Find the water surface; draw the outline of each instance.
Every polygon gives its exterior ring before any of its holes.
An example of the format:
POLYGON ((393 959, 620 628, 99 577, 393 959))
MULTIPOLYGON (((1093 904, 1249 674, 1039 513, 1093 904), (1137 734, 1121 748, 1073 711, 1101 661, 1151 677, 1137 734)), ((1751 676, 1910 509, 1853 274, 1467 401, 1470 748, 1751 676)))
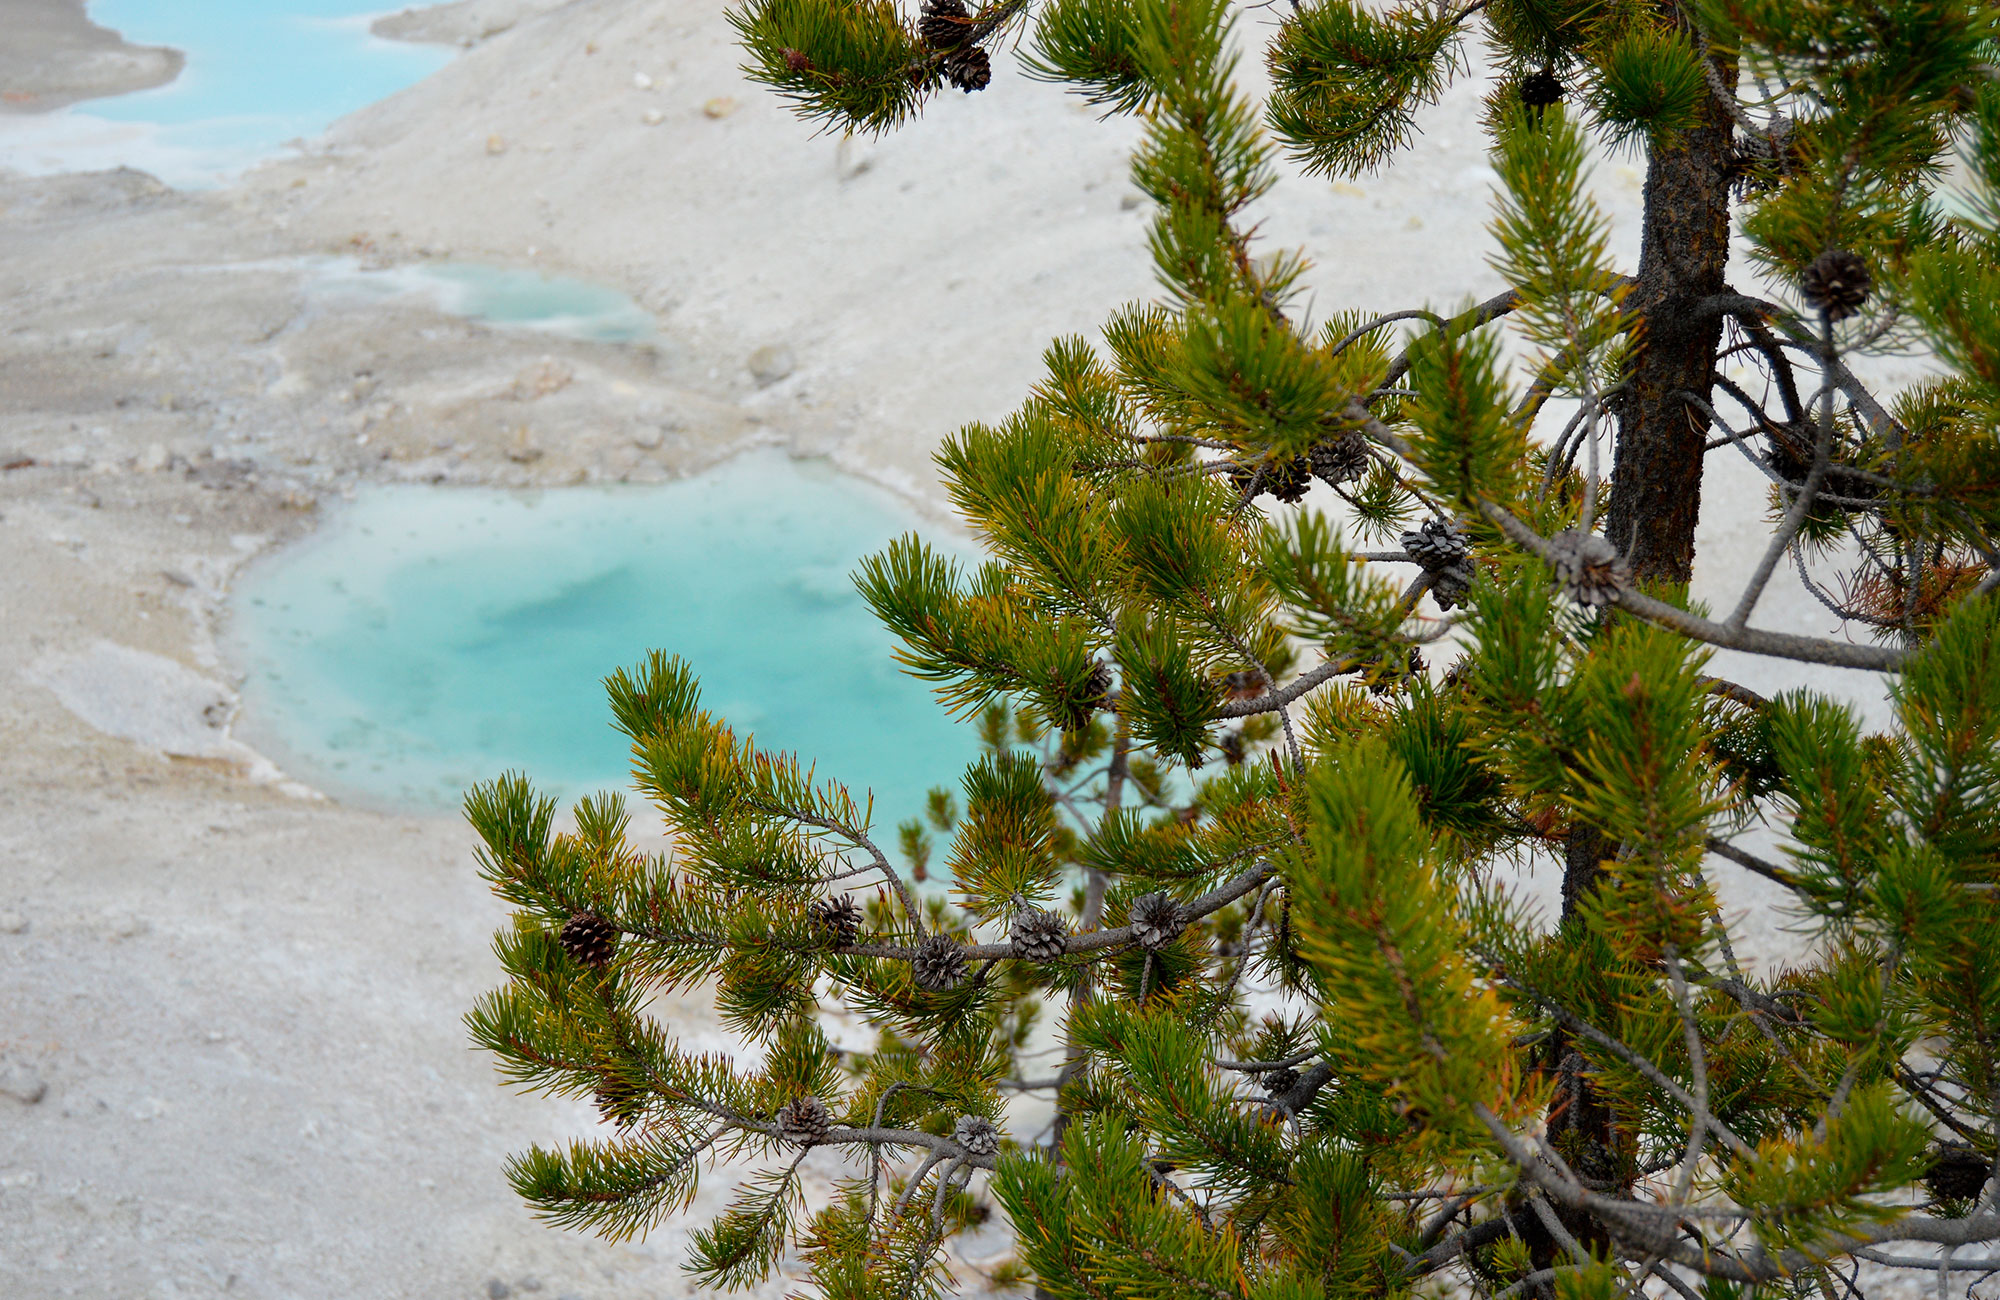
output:
POLYGON ((517 768, 564 797, 627 783, 627 742, 612 727, 600 679, 657 647, 684 656, 701 676, 703 704, 766 747, 790 750, 856 790, 876 790, 878 832, 918 813, 927 787, 956 784, 978 747, 971 728, 951 723, 925 686, 901 673, 890 657, 894 642, 854 592, 849 575, 860 558, 921 522, 890 495, 822 466, 760 451, 690 480, 650 488, 568 489, 526 493, 403 485, 366 488, 310 538, 253 567, 231 597, 230 643, 247 676, 240 734, 307 780, 363 804, 418 810, 450 809, 470 783, 517 768))
POLYGON ((469 263, 421 263, 367 270, 353 259, 329 259, 319 264, 308 286, 314 294, 370 301, 417 297, 446 312, 500 327, 529 330, 588 341, 615 343, 644 342, 657 336, 657 320, 627 294, 603 284, 528 270, 469 263))
POLYGON ((294 140, 318 137, 338 118, 407 87, 449 61, 453 52, 443 47, 384 40, 371 36, 368 25, 392 5, 380 0, 91 0, 88 16, 134 44, 171 46, 187 55, 182 75, 168 85, 115 97, 90 100, 54 113, 0 117, 0 165, 32 174, 129 166, 145 170, 176 186, 196 188, 222 184, 294 140))

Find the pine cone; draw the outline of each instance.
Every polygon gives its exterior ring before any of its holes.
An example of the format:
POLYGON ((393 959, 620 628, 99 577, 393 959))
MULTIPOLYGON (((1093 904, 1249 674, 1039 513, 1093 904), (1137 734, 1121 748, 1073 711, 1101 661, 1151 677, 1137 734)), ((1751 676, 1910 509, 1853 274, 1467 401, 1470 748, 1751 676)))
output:
POLYGON ((958 0, 927 0, 922 7, 918 28, 920 38, 924 44, 935 50, 950 50, 962 44, 971 34, 971 21, 965 6, 958 0))
POLYGON ((964 1115, 957 1119, 954 1129, 954 1138, 967 1154, 979 1157, 989 1157, 997 1154, 999 1143, 999 1132, 988 1119, 974 1115, 964 1115))
POLYGON ((812 1096, 804 1096, 793 1100, 778 1111, 774 1119, 781 1138, 801 1146, 811 1146, 825 1140, 832 1125, 832 1116, 822 1101, 812 1096))
POLYGON ((1228 470, 1228 477, 1239 493, 1249 492, 1254 483, 1257 495, 1268 493, 1288 503, 1297 503, 1310 488, 1314 462, 1309 455, 1300 455, 1289 460, 1264 463, 1237 463, 1228 470))
POLYGON ((1433 572, 1429 593, 1441 610, 1449 610, 1459 604, 1472 585, 1476 572, 1469 559, 1433 572))
POLYGON ((912 976, 920 988, 935 992, 947 991, 957 986, 966 977, 967 961, 963 945, 948 935, 932 933, 921 942, 912 961, 912 976))
POLYGON ((1358 432, 1351 432, 1314 444, 1307 455, 1312 472, 1329 485, 1337 486, 1360 478, 1366 473, 1369 463, 1366 438, 1358 432))
POLYGON ((1066 950, 1067 929, 1060 917, 1043 909, 1027 909, 1019 913, 1010 924, 1010 937, 1015 955, 1026 960, 1043 963, 1056 961, 1066 950))
POLYGON ((1240 728, 1224 732, 1217 742, 1219 750, 1228 766, 1239 766, 1245 760, 1246 750, 1243 733, 1240 728))
POLYGON ((1522 79, 1518 89, 1521 101, 1538 119, 1547 107, 1561 102, 1565 95, 1565 88, 1552 69, 1546 67, 1522 79))
POLYGON ((1401 543, 1406 553, 1431 575, 1430 593, 1441 609, 1450 610, 1469 589, 1476 573, 1469 556, 1469 549, 1463 534, 1451 520, 1432 519, 1424 522, 1418 530, 1402 533, 1401 543))
POLYGON ((1108 664, 1101 658, 1095 661, 1086 689, 1086 701, 1097 709, 1107 709, 1111 707, 1110 695, 1115 686, 1113 675, 1108 664))
POLYGON ((1872 278, 1865 260, 1856 254, 1845 250, 1830 250, 1817 257, 1801 275, 1801 292, 1810 303, 1824 312, 1831 321, 1838 321, 1854 315, 1867 298, 1872 287, 1872 278))
POLYGON ((1614 546, 1600 534, 1579 534, 1574 530, 1565 530, 1549 539, 1555 549, 1557 577, 1566 595, 1583 606, 1600 606, 1615 603, 1619 592, 1630 583, 1629 570, 1614 546))
POLYGON ((967 93, 983 89, 990 83, 992 75, 989 56, 984 49, 974 45, 955 49, 944 59, 942 67, 945 78, 954 86, 967 93))
POLYGON ((1300 1076, 1294 1068, 1282 1067, 1263 1074, 1261 1081, 1266 1092, 1273 1097, 1279 1097, 1288 1093, 1297 1085, 1300 1076))
POLYGON ((1968 1145, 1953 1142, 1940 1144, 1933 1153, 1930 1166, 1924 1177, 1925 1187, 1939 1200, 1973 1200, 1981 1194, 1991 1173, 1992 1165, 1968 1145))
POLYGON ((644 1093, 616 1076, 607 1076, 594 1091, 594 1101, 602 1122, 612 1123, 621 1131, 631 1128, 643 1114, 645 1099, 644 1093))
POLYGON ((1278 499, 1288 504, 1295 504, 1302 500, 1311 486, 1313 477, 1312 461, 1308 455, 1301 455, 1268 467, 1264 481, 1265 489, 1278 499))
POLYGON ((608 921, 592 913, 581 912, 572 916, 564 925, 559 934, 559 941, 568 954, 579 963, 593 967, 604 967, 615 954, 620 931, 608 921))
POLYGON ((828 946, 841 947, 852 945, 858 937, 862 918, 861 910, 852 897, 847 894, 815 901, 810 905, 808 911, 815 928, 828 946))
POLYGON ((1367 686, 1372 694, 1380 696, 1404 689, 1413 679, 1428 672, 1428 664, 1419 647, 1411 646, 1400 668, 1381 663, 1366 665, 1363 670, 1371 675, 1367 686))
POLYGON ((1424 521, 1418 530, 1403 533, 1400 540, 1405 552, 1427 570, 1434 571, 1468 558, 1469 548, 1462 533, 1452 521, 1440 517, 1424 521))
POLYGON ((1185 929, 1180 905, 1164 891, 1140 895, 1131 905, 1130 915, 1135 937, 1141 946, 1149 950, 1157 950, 1172 942, 1185 929))
POLYGON ((1780 117, 1761 132, 1744 132, 1735 137, 1728 172, 1731 183, 1739 195, 1746 196, 1778 188, 1787 174, 1804 169, 1809 161, 1806 155, 1804 138, 1791 117, 1780 117))

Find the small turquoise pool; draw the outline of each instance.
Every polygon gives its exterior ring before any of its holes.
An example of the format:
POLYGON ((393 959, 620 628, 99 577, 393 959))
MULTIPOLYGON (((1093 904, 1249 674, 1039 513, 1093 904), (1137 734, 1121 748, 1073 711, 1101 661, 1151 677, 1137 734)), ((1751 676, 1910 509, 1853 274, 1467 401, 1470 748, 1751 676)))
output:
POLYGON ((894 497, 822 465, 756 451, 695 479, 650 488, 564 489, 531 494, 413 486, 367 488, 309 539, 253 566, 232 594, 229 643, 246 676, 240 734, 303 778, 359 804, 415 810, 450 810, 470 783, 516 768, 564 798, 628 782, 627 744, 612 727, 600 680, 656 647, 686 657, 701 675, 704 705, 767 748, 790 750, 861 795, 873 788, 878 832, 919 813, 929 786, 953 786, 978 749, 972 727, 951 723, 925 685, 903 674, 890 657, 895 644, 851 587, 858 559, 921 522, 894 497))
POLYGON ((378 39, 368 31, 372 20, 396 6, 381 0, 90 0, 89 17, 134 44, 172 46, 187 55, 179 78, 156 89, 89 101, 50 115, 13 115, 0 124, 0 164, 34 173, 128 166, 145 170, 178 187, 200 187, 221 184, 296 139, 318 137, 338 118, 407 87, 447 63, 454 53, 444 48, 378 39))
POLYGON ((312 292, 326 297, 378 301, 406 298, 422 298, 441 310, 502 328, 523 329, 594 342, 639 343, 657 336, 657 320, 629 296, 606 285, 529 270, 465 263, 423 263, 368 270, 352 259, 332 259, 320 264, 309 284, 312 292))

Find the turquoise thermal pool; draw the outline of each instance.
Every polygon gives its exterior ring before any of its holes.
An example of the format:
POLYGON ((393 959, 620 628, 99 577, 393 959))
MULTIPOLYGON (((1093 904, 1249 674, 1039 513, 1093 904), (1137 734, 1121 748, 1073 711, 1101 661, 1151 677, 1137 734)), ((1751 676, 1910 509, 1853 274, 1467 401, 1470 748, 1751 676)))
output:
POLYGON ((319 296, 365 301, 423 298, 440 310, 502 328, 523 329, 594 342, 637 343, 656 337, 656 319, 625 293, 602 284, 532 271, 468 263, 422 263, 367 270, 352 259, 332 259, 320 264, 309 286, 319 296))
POLYGON ((926 789, 953 786, 978 749, 972 727, 951 723, 926 685, 903 674, 891 658, 894 642, 855 592, 849 576, 861 558, 921 522, 893 497, 824 466, 757 451, 696 478, 651 488, 567 489, 528 493, 394 485, 365 489, 309 539, 252 566, 231 596, 230 648, 246 675, 240 735, 304 779, 361 804, 415 810, 451 809, 469 784, 516 768, 565 799, 610 786, 629 790, 627 743, 612 727, 600 680, 657 648, 684 656, 701 676, 703 705, 767 748, 787 749, 862 795, 874 788, 878 834, 919 813, 926 789))
POLYGON ((35 174, 128 166, 145 170, 176 186, 197 188, 222 183, 298 138, 315 138, 337 119, 409 86, 450 61, 453 50, 375 38, 368 25, 392 6, 381 0, 91 0, 89 18, 135 44, 173 46, 187 56, 181 75, 168 85, 116 97, 90 100, 52 114, 0 117, 0 165, 35 174))

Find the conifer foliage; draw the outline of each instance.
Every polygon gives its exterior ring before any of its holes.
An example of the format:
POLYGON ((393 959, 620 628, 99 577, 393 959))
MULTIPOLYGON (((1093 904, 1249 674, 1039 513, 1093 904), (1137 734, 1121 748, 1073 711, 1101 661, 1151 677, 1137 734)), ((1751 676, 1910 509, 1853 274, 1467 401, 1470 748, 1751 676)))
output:
POLYGON ((665 855, 635 849, 619 796, 584 799, 558 835, 553 803, 510 774, 468 795, 486 877, 516 914, 496 944, 507 981, 468 1020, 513 1083, 598 1104, 608 1135, 515 1158, 513 1185, 549 1222, 624 1238, 682 1212, 715 1157, 754 1161, 730 1208, 692 1235, 699 1282, 752 1285, 790 1258, 821 1295, 862 1300, 1031 1283, 1046 1297, 1298 1300, 1467 1288, 1486 1297, 1847 1296, 1906 1266, 1951 1285, 2000 1266, 2000 246, 2000 105, 1994 8, 1971 0, 1427 0, 1395 6, 1308 0, 1265 14, 1271 97, 1255 104, 1236 79, 1243 41, 1226 0, 746 1, 733 13, 751 75, 836 129, 887 130, 947 87, 985 85, 997 55, 1145 124, 1131 175, 1151 200, 1160 300, 1113 310, 1098 340, 1059 338, 1017 413, 946 437, 936 462, 991 560, 967 571, 911 536, 864 563, 856 582, 943 706, 979 724, 986 751, 885 848, 866 799, 704 710, 692 666, 657 654, 606 683, 639 792, 669 824, 665 855), (1312 177, 1389 166, 1446 87, 1479 59, 1488 68, 1496 298, 1305 318, 1299 253, 1253 249, 1254 207, 1286 155, 1312 177), (1734 607, 1708 612, 1686 596, 1706 457, 1742 457, 1770 484, 1769 538, 1741 557, 1734 607), (1765 879, 1815 945, 1798 969, 1749 970, 1730 938, 1738 867, 1765 879), (1638 264, 1618 265, 1587 181, 1593 140, 1646 156, 1646 221, 1638 264), (708 988, 739 1052, 694 1054, 646 1009, 655 994, 708 988), (1810 664, 1886 674, 1895 724, 1882 735, 1806 682, 1810 664), (1938 357, 1938 378, 1892 395, 1863 385, 1849 359, 1914 344, 1938 357), (1757 610, 1778 565, 1796 568, 1837 629, 1768 626, 1757 610), (1796 687, 1768 698, 1711 672, 1717 647, 1796 666, 1796 687), (953 1237, 976 1229, 1012 1242, 1010 1261, 976 1280, 949 1271, 953 1237), (1536 914, 1505 883, 1536 861, 1563 874, 1561 913, 1536 914), (832 1041, 821 1009, 838 1001, 873 1029, 872 1042, 832 1041), (1782 832, 1776 856, 1737 843, 1755 825, 1782 832))

